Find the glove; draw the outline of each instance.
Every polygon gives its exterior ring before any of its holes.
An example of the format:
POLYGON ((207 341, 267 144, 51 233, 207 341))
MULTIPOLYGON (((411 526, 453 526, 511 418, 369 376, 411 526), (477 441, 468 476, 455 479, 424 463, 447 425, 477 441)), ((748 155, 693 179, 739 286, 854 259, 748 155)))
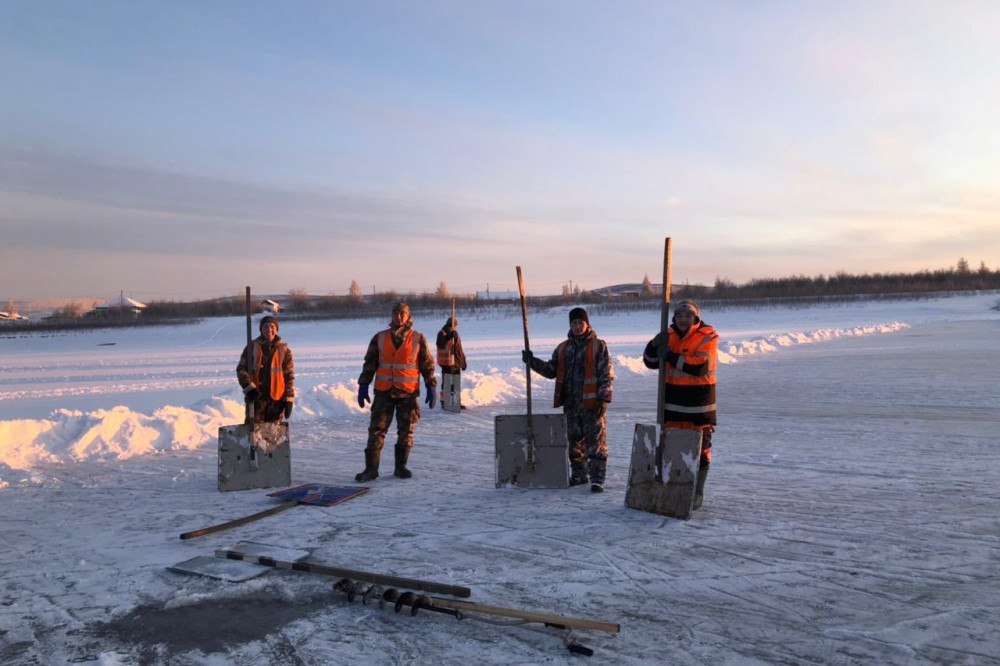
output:
POLYGON ((369 383, 363 383, 359 385, 358 395, 357 399, 359 407, 363 409, 366 402, 371 402, 369 394, 369 383))
POLYGON ((656 335, 650 342, 649 345, 655 350, 657 357, 661 360, 666 360, 668 352, 670 354, 669 340, 669 336, 661 332, 656 335))
POLYGON ((290 401, 286 401, 284 409, 284 417, 286 420, 290 418, 293 410, 294 403, 290 401))
POLYGON ((245 392, 245 401, 249 403, 255 402, 259 399, 261 395, 259 389, 255 387, 245 392))
POLYGON ((427 391, 427 395, 425 399, 425 403, 429 406, 430 409, 433 409, 437 403, 437 396, 436 387, 428 384, 425 387, 427 391))
POLYGON ((522 350, 522 361, 526 364, 530 365, 534 357, 532 352, 529 350, 522 350))
POLYGON ((602 418, 605 416, 607 409, 607 403, 600 400, 596 409, 595 414, 598 419, 602 418))

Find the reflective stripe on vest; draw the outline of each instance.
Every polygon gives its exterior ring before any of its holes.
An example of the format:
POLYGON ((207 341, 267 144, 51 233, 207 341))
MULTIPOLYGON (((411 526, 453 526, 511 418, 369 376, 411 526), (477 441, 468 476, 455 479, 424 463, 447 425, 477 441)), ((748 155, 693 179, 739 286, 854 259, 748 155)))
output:
POLYGON ((669 385, 677 386, 690 385, 714 385, 716 381, 717 352, 712 349, 717 343, 717 336, 705 334, 699 330, 694 331, 684 338, 678 338, 675 332, 670 330, 670 349, 680 355, 674 367, 665 366, 665 382, 669 385), (701 376, 693 376, 681 371, 686 361, 690 365, 695 364, 689 359, 696 360, 703 359, 708 366, 707 373, 701 376))
POLYGON ((666 366, 664 375, 666 386, 664 408, 664 424, 670 427, 685 427, 700 429, 715 425, 717 407, 715 394, 717 353, 716 348, 718 336, 713 329, 702 330, 700 326, 681 339, 672 328, 669 343, 671 351, 678 353, 679 357, 674 366, 666 366), (707 372, 701 376, 693 376, 682 372, 684 364, 697 365, 699 361, 707 365, 707 372))
POLYGON ((437 363, 441 366, 454 366, 456 363, 454 352, 455 343, 454 339, 449 339, 445 346, 437 348, 437 363))
MULTIPOLYGON (((283 371, 284 344, 277 344, 275 348, 269 363, 269 394, 272 400, 277 401, 284 399, 285 395, 285 381, 283 371)), ((253 383, 260 387, 260 372, 263 367, 263 349, 258 341, 254 341, 254 354, 255 362, 253 372, 253 383)))
POLYGON ((390 332, 386 330, 378 333, 379 365, 375 374, 375 390, 386 391, 394 388, 408 392, 416 392, 419 388, 419 369, 417 364, 419 345, 414 343, 414 335, 412 330, 408 331, 399 348, 395 347, 390 332))
MULTIPOLYGON (((591 337, 588 341, 585 353, 584 382, 582 397, 584 408, 592 410, 597 409, 598 397, 598 381, 596 375, 597 353, 597 342, 596 337, 591 337)), ((563 405, 562 394, 562 389, 565 378, 566 368, 566 356, 569 340, 561 342, 557 350, 557 369, 555 383, 554 407, 559 407, 563 405)))

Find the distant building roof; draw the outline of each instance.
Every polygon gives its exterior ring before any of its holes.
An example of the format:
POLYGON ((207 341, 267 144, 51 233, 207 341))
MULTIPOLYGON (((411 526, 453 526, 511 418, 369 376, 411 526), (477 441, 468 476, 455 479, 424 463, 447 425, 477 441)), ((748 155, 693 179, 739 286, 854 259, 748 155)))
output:
POLYGON ((146 308, 146 305, 131 298, 127 297, 123 297, 116 300, 110 300, 102 304, 95 306, 95 309, 102 310, 123 307, 130 308, 134 310, 141 310, 146 308))
POLYGON ((273 312, 280 312, 282 308, 280 304, 275 301, 271 299, 263 299, 258 305, 258 307, 261 311, 266 310, 273 312))
POLYGON ((477 299, 494 300, 520 300, 519 292, 509 291, 485 290, 487 291, 479 291, 475 294, 477 299))
MULTIPOLYGON (((612 285, 592 290, 593 292, 608 297, 634 297, 644 295, 643 283, 626 283, 624 284, 612 285)), ((663 294, 662 284, 652 283, 650 286, 652 294, 663 294)))

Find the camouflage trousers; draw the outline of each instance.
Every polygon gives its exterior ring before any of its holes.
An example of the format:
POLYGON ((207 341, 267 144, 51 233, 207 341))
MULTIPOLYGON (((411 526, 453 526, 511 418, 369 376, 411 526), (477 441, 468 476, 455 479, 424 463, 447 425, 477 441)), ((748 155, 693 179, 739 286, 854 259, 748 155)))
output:
POLYGON ((275 401, 267 397, 263 397, 253 402, 254 411, 253 416, 254 423, 269 422, 278 422, 283 420, 284 411, 286 404, 286 400, 275 401))
POLYGON ((416 425, 420 419, 420 410, 416 396, 394 398, 387 393, 375 392, 374 398, 371 409, 371 417, 366 452, 379 454, 383 447, 386 434, 392 422, 394 415, 397 423, 397 437, 396 448, 410 450, 413 445, 413 436, 416 425))
POLYGON ((606 420, 604 416, 597 418, 596 413, 579 406, 564 406, 567 424, 569 447, 568 451, 573 480, 583 481, 589 479, 590 483, 604 485, 608 452, 606 438, 606 420))

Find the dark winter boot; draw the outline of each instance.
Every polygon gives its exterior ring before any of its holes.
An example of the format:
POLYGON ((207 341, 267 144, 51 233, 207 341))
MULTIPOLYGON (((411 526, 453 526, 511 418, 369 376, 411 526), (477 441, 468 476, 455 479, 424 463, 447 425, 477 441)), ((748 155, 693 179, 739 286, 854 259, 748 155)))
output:
POLYGON ((374 480, 380 476, 378 472, 380 461, 381 450, 373 450, 365 448, 365 470, 355 476, 356 482, 365 482, 374 480))
POLYGON ((409 456, 410 448, 396 446, 395 449, 395 466, 394 475, 399 478, 408 479, 412 477, 412 472, 405 467, 409 456))
POLYGON ((694 499, 694 509, 701 509, 703 502, 704 489, 709 469, 708 465, 704 465, 699 468, 697 476, 697 480, 694 499))

